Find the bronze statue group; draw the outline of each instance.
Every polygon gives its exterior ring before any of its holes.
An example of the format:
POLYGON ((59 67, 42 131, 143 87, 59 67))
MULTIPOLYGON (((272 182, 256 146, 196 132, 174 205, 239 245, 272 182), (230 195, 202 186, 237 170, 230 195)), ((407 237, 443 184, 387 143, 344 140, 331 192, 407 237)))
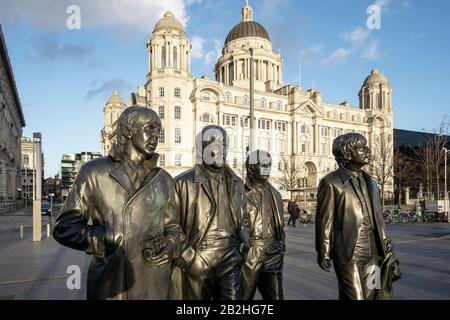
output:
MULTIPOLYGON (((158 158, 156 151, 161 128, 161 119, 152 109, 139 107, 129 107, 120 115, 117 127, 117 141, 112 147, 110 156, 95 159, 82 166, 56 221, 53 234, 55 239, 63 245, 92 255, 87 278, 87 299, 99 299, 252 300, 257 288, 264 300, 283 300, 283 281, 282 274, 285 244, 283 200, 279 192, 268 182, 272 164, 270 153, 258 150, 249 153, 246 163, 247 181, 242 181, 226 163, 228 140, 227 132, 219 126, 206 126, 196 137, 196 165, 173 179, 165 170, 157 166, 158 158)), ((316 218, 316 246, 319 266, 326 271, 330 271, 332 260, 338 281, 340 299, 386 299, 391 297, 392 282, 400 278, 399 264, 393 253, 392 245, 385 231, 377 184, 361 167, 369 163, 369 152, 366 139, 359 134, 349 133, 335 139, 332 149, 340 168, 322 179, 319 185, 316 218), (380 286, 368 285, 377 267, 380 272, 380 286)))

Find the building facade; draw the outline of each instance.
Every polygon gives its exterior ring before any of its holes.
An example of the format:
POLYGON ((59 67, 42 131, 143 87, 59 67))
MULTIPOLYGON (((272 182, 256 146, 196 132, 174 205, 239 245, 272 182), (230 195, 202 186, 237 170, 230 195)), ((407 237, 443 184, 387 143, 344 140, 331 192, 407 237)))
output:
POLYGON ((25 127, 25 121, 15 81, 4 38, 2 29, 0 24, 0 200, 17 200, 19 196, 20 188, 21 152, 21 144, 22 128, 25 127))
MULTIPOLYGON (((21 162, 20 189, 19 198, 31 201, 33 200, 34 191, 33 187, 33 183, 36 171, 35 165, 36 161, 35 156, 36 148, 32 138, 22 137, 21 140, 21 162)), ((45 153, 41 152, 41 171, 42 183, 44 180, 44 169, 45 163, 44 158, 44 154, 45 153)))
POLYGON ((80 169, 83 164, 89 161, 102 156, 102 154, 98 152, 80 152, 82 153, 68 154, 63 154, 61 162, 61 197, 64 202, 72 186, 76 176, 80 169))
MULTIPOLYGON (((337 167, 332 152, 332 140, 343 133, 356 132, 364 135, 373 149, 382 137, 392 140, 393 124, 392 99, 392 88, 384 76, 375 68, 365 80, 359 92, 359 108, 352 107, 346 102, 337 104, 326 102, 319 91, 312 89, 304 91, 300 86, 283 83, 283 59, 280 51, 274 52, 269 34, 263 26, 253 20, 253 10, 247 2, 241 11, 241 20, 228 34, 220 57, 214 67, 215 79, 192 76, 190 68, 190 54, 192 46, 181 24, 169 10, 163 18, 158 21, 147 44, 148 52, 147 82, 136 93, 132 93, 128 104, 152 108, 161 116, 162 128, 158 149, 160 164, 174 176, 192 167, 195 160, 195 137, 206 125, 215 124, 224 127, 230 136, 229 164, 238 172, 242 174, 250 135, 249 127, 250 48, 253 49, 255 89, 256 144, 258 149, 269 151, 273 159, 273 177, 279 177, 286 174, 286 168, 295 169, 302 181, 298 187, 315 189, 323 176, 337 167)), ((105 106, 105 123, 101 140, 105 156, 115 138, 115 123, 118 107, 111 108, 111 99, 116 99, 116 92, 105 106)))

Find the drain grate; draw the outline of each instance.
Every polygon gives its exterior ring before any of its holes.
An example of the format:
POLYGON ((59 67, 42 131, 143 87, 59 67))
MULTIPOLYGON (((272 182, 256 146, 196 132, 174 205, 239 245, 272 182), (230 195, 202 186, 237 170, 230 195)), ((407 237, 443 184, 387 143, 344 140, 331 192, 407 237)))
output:
POLYGON ((5 296, 0 296, 0 300, 14 300, 16 296, 17 295, 3 295, 5 296))

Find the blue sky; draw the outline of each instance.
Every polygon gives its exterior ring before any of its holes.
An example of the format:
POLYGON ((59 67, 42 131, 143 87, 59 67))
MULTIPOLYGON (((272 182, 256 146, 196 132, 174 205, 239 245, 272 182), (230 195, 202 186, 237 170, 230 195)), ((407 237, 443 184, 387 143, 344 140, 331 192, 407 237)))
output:
MULTIPOLYGON (((34 131, 42 131, 47 176, 57 174, 62 153, 86 151, 100 151, 99 133, 103 124, 103 108, 106 100, 116 88, 127 100, 131 90, 144 83, 147 66, 146 43, 156 22, 168 8, 185 24, 186 31, 193 44, 192 74, 196 76, 208 74, 212 77, 212 69, 228 32, 239 20, 244 0, 112 0, 108 1, 70 0, 24 0, 12 1, 0 0, 0 16, 27 124, 23 136, 31 136, 34 131), (81 30, 70 30, 66 27, 67 7, 73 4, 78 5, 81 11, 81 30)), ((353 107, 358 105, 358 93, 363 81, 374 66, 385 74, 394 89, 393 100, 395 128, 431 131, 438 127, 445 114, 450 114, 450 78, 447 74, 450 70, 450 21, 446 15, 450 10, 450 2, 445 0, 324 0, 320 1, 292 0, 249 0, 254 10, 254 18, 268 29, 275 50, 281 49, 284 60, 284 83, 295 83, 299 81, 299 60, 302 59, 302 87, 307 90, 313 86, 322 93, 325 101, 337 103, 347 100, 353 107), (374 3, 381 7, 381 29, 368 30, 366 22, 369 17, 366 9, 374 3)))

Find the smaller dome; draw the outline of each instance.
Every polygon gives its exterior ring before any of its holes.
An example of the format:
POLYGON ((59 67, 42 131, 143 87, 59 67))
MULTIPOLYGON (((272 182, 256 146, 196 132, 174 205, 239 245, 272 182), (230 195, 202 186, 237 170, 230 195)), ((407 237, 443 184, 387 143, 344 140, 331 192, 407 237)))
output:
POLYGON ((173 13, 170 10, 165 12, 164 17, 162 18, 157 22, 153 31, 154 32, 162 30, 175 30, 181 32, 179 33, 184 33, 184 29, 180 21, 176 19, 173 13))
POLYGON ((364 85, 379 84, 389 85, 389 84, 386 78, 383 74, 380 73, 378 69, 374 68, 371 72, 371 74, 365 79, 364 84, 364 85))
POLYGON ((114 91, 113 95, 108 98, 107 104, 114 103, 121 104, 125 104, 125 102, 123 98, 120 95, 118 91, 114 91))

